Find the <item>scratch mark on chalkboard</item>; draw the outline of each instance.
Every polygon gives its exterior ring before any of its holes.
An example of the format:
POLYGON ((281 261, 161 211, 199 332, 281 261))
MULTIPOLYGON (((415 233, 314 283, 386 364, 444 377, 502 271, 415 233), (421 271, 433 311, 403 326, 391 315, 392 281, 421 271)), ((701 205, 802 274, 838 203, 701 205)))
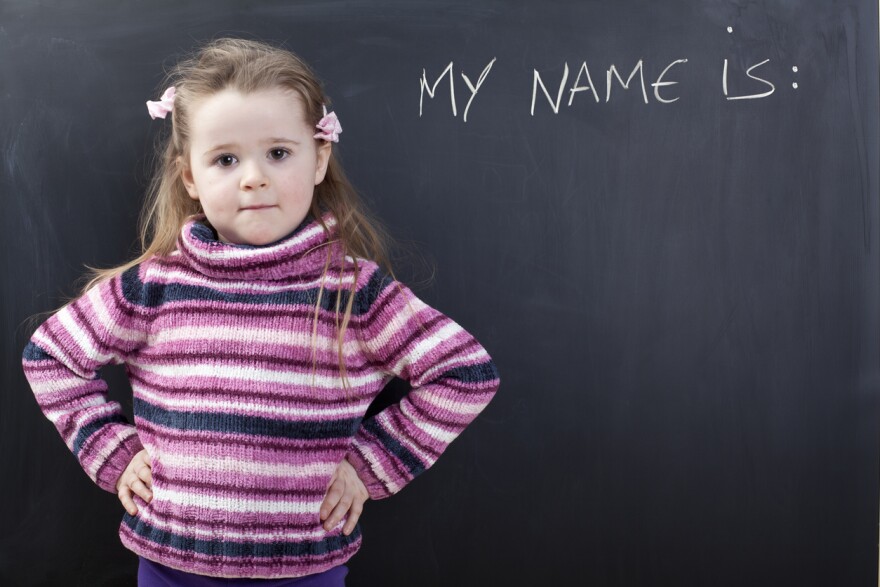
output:
MULTIPOLYGON (((7 132, 3 134, 8 137, 5 149, 5 161, 7 172, 7 177, 11 178, 14 176, 15 166, 17 160, 16 156, 19 133, 9 133, 7 132)), ((19 122, 19 129, 24 125, 24 122, 19 122)))
POLYGON ((51 54, 58 51, 63 52, 68 52, 82 49, 76 41, 69 39, 58 37, 52 37, 47 48, 48 52, 51 54))
POLYGON ((860 172, 859 176, 862 200, 863 239, 866 253, 870 250, 870 225, 868 212, 869 202, 869 196, 867 187, 869 183, 865 147, 864 130, 858 102, 858 71, 855 63, 857 34, 855 18, 851 9, 845 12, 842 19, 842 33, 844 37, 847 62, 847 70, 848 88, 853 120, 860 172))

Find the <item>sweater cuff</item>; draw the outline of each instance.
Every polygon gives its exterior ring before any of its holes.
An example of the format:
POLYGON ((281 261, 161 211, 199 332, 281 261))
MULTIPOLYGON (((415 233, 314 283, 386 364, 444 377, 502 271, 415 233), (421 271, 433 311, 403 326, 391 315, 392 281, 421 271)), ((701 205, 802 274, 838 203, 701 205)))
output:
POLYGON ((351 444, 345 458, 354 468, 358 476, 364 484, 368 492, 370 499, 377 500, 388 497, 393 494, 386 487, 375 473, 373 469, 373 465, 366 459, 357 443, 356 442, 351 444))
POLYGON ((99 487, 113 494, 117 494, 116 484, 122 474, 135 455, 145 448, 133 426, 125 426, 132 429, 133 433, 122 439, 111 451, 108 457, 99 467, 93 479, 99 487))

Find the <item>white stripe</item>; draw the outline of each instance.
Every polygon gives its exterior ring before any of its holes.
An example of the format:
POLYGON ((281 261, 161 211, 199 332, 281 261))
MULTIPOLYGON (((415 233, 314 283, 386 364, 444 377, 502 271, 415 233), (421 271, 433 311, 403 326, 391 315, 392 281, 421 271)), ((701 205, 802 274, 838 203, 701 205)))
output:
POLYGON ((224 497, 219 495, 200 493, 193 493, 165 488, 160 490, 160 494, 165 501, 183 507, 195 508, 202 511, 218 510, 224 514, 235 513, 263 513, 302 514, 317 513, 323 500, 323 496, 319 496, 311 501, 270 501, 224 497))
POLYGON ((468 367, 473 366, 473 362, 479 359, 488 359, 488 354, 483 347, 467 355, 461 356, 452 356, 446 362, 438 363, 434 365, 419 376, 418 381, 423 385, 431 382, 448 370, 459 367, 468 367))
MULTIPOLYGON (((410 406, 405 402, 400 402, 400 408, 402 413, 417 427, 430 437, 445 444, 452 442, 460 433, 454 431, 450 432, 427 422, 413 414, 410 410, 410 406)), ((425 461, 432 460, 426 456, 425 461)))
POLYGON ((104 398, 96 394, 97 395, 88 396, 75 405, 75 406, 69 402, 65 408, 56 410, 49 410, 44 412, 45 416, 54 424, 63 416, 68 415, 77 410, 81 410, 100 405, 106 402, 104 398))
MULTIPOLYGON (((428 308, 428 306, 418 298, 414 297, 410 299, 410 304, 413 308, 413 313, 409 313, 409 307, 407 307, 398 314, 392 315, 382 330, 369 340, 369 344, 375 348, 385 347, 391 339, 395 337, 401 331, 408 332, 408 329, 410 320, 421 320, 419 315, 423 309, 428 308)), ((412 328, 421 328, 417 325, 412 328)), ((379 303, 377 299, 373 304, 379 303)))
POLYGON ((392 493, 395 493, 401 488, 389 475, 382 465, 382 461, 376 456, 376 452, 372 446, 358 441, 356 444, 362 455, 368 464, 370 470, 374 476, 381 480, 383 485, 392 493))
MULTIPOLYGON (((141 362, 129 361, 129 365, 158 376, 168 378, 170 385, 179 385, 181 379, 199 385, 198 379, 204 377, 216 383, 216 379, 223 379, 236 382, 245 381, 252 383, 308 385, 317 388, 331 390, 340 390, 344 387, 340 377, 294 371, 278 371, 251 368, 246 366, 228 366, 204 364, 191 365, 189 364, 153 365, 141 362)), ((351 387, 372 386, 384 380, 385 375, 380 371, 371 371, 363 375, 347 377, 351 387)))
POLYGON ((430 393, 426 390, 418 395, 419 401, 427 403, 450 412, 465 414, 476 415, 483 411, 488 403, 481 399, 473 401, 468 401, 469 397, 459 397, 463 394, 458 394, 454 401, 450 402, 448 398, 443 397, 442 394, 430 393), (450 403, 454 408, 450 408, 450 403))
MULTIPOLYGON (((76 410, 70 412, 78 414, 75 420, 75 429, 73 435, 74 438, 85 425, 87 420, 96 420, 103 416, 116 414, 121 412, 119 404, 116 402, 99 401, 96 405, 96 409, 86 410, 76 410)), ((92 433, 94 434, 98 433, 98 429, 92 433)), ((71 449, 73 439, 71 439, 71 449)))
POLYGON ((137 394, 156 406, 169 409, 184 408, 188 411, 198 411, 202 410, 214 413, 221 413, 226 412, 236 414, 254 413, 275 418, 284 417, 358 418, 364 414, 367 407, 359 404, 348 405, 341 402, 330 404, 325 408, 310 409, 306 408, 284 408, 276 403, 271 404, 246 402, 224 401, 214 396, 204 398, 189 396, 176 398, 172 394, 164 393, 156 393, 132 381, 132 388, 137 394), (333 406, 347 406, 334 408, 333 406))
POLYGON ((395 373, 401 373, 404 366, 409 365, 414 363, 450 338, 461 332, 462 328, 456 323, 451 320, 438 331, 421 340, 403 357, 393 366, 392 371, 395 373))
MULTIPOLYGON (((63 310, 57 313, 59 322, 71 337, 74 348, 70 348, 70 353, 85 355, 89 362, 95 361, 103 363, 113 358, 113 356, 99 353, 93 344, 91 337, 82 330, 68 312, 63 310)), ((51 346, 56 351, 61 352, 62 348, 51 346)), ((95 372, 91 370, 82 376, 88 376, 95 372)), ((62 356, 71 356, 66 351, 62 356)))
POLYGON ((291 463, 271 463, 250 459, 237 459, 229 456, 207 457, 195 457, 190 455, 171 452, 161 452, 158 457, 153 457, 164 465, 180 468, 186 468, 215 473, 227 473, 231 471, 251 476, 287 476, 296 477, 325 476, 329 478, 338 466, 338 462, 322 460, 314 460, 304 465, 299 465, 291 463))
MULTIPOLYGON (((108 309, 100 293, 101 287, 95 287, 89 291, 88 296, 94 311, 95 319, 92 324, 99 325, 111 325, 109 332, 114 336, 120 339, 135 342, 145 340, 145 334, 139 331, 123 327, 119 324, 117 319, 108 309)), ((107 282, 106 287, 112 287, 107 282)), ((113 294, 108 292, 108 296, 113 294)))
MULTIPOLYGON (((408 435, 399 432, 390 434, 411 452, 417 456, 421 461, 430 463, 434 460, 433 457, 422 451, 408 435)), ((416 427, 437 440, 443 442, 451 442, 436 437, 425 430, 424 425, 415 419, 406 407, 406 402, 400 402, 400 412, 416 427)), ((387 430, 397 431, 385 413, 376 418, 383 426, 387 430)))
MULTIPOLYGON (((171 285, 180 284, 206 287, 216 291, 226 291, 236 293, 271 293, 305 291, 319 287, 321 281, 319 277, 313 280, 301 282, 294 284, 274 285, 270 283, 259 283, 251 281, 242 281, 212 280, 206 279, 203 275, 192 270, 163 270, 155 269, 155 276, 161 277, 161 281, 152 280, 161 285, 171 285)), ((354 276, 346 273, 341 280, 336 275, 330 275, 324 280, 325 288, 329 285, 337 289, 341 285, 348 289, 354 276)), ((181 303, 185 300, 174 303, 181 303)))
MULTIPOLYGON (((288 352, 294 349, 306 349, 311 357, 312 345, 312 331, 282 331, 275 329, 249 328, 244 327, 238 328, 231 326, 214 326, 184 325, 179 327, 170 326, 159 331, 151 342, 152 346, 183 341, 197 341, 201 344, 209 340, 213 343, 223 341, 255 343, 284 344, 283 351, 288 352)), ((324 336, 317 334, 315 339, 318 350, 329 349, 334 352, 334 359, 337 349, 337 341, 335 337, 324 336)), ((361 350, 361 343, 357 340, 350 339, 343 344, 343 351, 346 356, 351 356, 359 354, 361 350)))
MULTIPOLYGON (((57 378, 53 379, 33 379, 29 380, 33 393, 38 396, 53 394, 64 394, 82 387, 86 381, 68 370, 57 378)), ((58 361, 58 365, 62 367, 67 367, 58 361)), ((39 401, 49 401, 40 399, 39 401)))

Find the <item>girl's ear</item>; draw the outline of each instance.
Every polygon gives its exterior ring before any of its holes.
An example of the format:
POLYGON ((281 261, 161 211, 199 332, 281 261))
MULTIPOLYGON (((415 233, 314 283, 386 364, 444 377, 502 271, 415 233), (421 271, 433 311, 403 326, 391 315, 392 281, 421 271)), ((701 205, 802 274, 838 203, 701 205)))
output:
POLYGON ((180 168, 180 176, 188 193, 192 199, 197 200, 199 199, 196 189, 190 166, 186 164, 182 157, 178 155, 176 163, 180 168))
POLYGON ((322 139, 318 139, 317 156, 317 164, 315 174, 315 181, 314 185, 319 185, 324 180, 329 162, 331 151, 331 143, 322 139))

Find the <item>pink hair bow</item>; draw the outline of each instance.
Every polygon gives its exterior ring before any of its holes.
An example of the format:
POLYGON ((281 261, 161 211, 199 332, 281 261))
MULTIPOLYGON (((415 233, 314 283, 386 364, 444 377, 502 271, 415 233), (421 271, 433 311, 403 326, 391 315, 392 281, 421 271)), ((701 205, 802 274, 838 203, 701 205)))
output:
POLYGON ((165 118, 167 114, 173 111, 175 92, 175 86, 170 86, 165 91, 159 101, 148 101, 146 102, 149 113, 152 119, 159 118, 165 118))
POLYGON ((335 142, 339 142, 338 136, 342 131, 342 127, 334 111, 327 114, 326 106, 323 106, 324 115, 315 127, 319 129, 323 132, 315 134, 313 138, 335 142))

